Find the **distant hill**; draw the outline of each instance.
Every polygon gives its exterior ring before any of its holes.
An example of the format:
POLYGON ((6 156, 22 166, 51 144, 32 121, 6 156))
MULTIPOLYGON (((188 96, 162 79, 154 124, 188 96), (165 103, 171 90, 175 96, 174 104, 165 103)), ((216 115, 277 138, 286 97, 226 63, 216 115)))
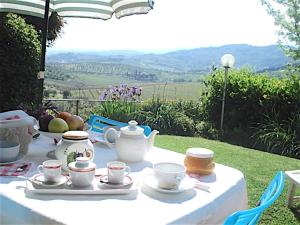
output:
POLYGON ((242 44, 236 44, 232 45, 227 45, 219 47, 209 47, 175 51, 162 54, 147 54, 135 51, 116 51, 94 52, 66 52, 47 55, 47 63, 81 63, 118 64, 132 66, 142 69, 150 69, 175 72, 205 72, 209 71, 211 65, 220 66, 220 58, 227 53, 234 55, 236 61, 235 66, 237 68, 248 66, 252 68, 256 71, 271 71, 275 68, 280 68, 286 65, 291 60, 285 56, 280 48, 276 45, 264 46, 254 46, 242 44))

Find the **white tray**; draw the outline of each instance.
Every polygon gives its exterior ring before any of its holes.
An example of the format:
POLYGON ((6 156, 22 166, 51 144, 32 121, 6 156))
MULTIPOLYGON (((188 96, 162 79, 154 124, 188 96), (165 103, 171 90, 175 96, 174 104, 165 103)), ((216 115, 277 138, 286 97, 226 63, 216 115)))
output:
POLYGON ((88 187, 80 188, 76 187, 76 188, 71 185, 67 184, 66 185, 61 187, 61 188, 50 189, 42 188, 35 188, 30 181, 26 181, 26 189, 25 191, 29 193, 44 194, 75 195, 119 195, 130 194, 134 192, 137 192, 137 186, 134 182, 130 188, 123 188, 117 189, 101 187, 101 183, 99 186, 99 180, 97 179, 96 178, 92 186, 88 187))

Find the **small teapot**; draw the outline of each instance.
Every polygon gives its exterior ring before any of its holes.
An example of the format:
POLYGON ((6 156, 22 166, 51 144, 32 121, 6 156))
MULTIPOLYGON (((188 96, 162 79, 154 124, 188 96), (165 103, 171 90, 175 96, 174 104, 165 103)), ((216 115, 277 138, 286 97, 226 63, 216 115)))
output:
POLYGON ((144 134, 144 128, 137 126, 139 124, 133 120, 128 122, 128 126, 120 128, 120 131, 118 131, 113 128, 108 128, 104 134, 104 138, 108 146, 113 149, 116 149, 118 157, 121 161, 130 162, 138 162, 143 161, 146 154, 148 150, 152 148, 154 143, 154 139, 157 133, 160 133, 156 130, 153 130, 148 138, 144 134))

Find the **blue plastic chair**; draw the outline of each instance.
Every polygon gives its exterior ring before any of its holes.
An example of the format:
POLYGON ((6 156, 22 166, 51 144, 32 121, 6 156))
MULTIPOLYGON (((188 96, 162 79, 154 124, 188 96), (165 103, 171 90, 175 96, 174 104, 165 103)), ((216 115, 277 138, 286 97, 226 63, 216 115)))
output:
MULTIPOLYGON (((121 127, 128 126, 128 124, 123 122, 121 122, 103 117, 96 115, 90 115, 90 117, 88 121, 88 124, 92 127, 91 130, 95 132, 103 133, 106 126, 114 126, 121 127)), ((149 136, 152 131, 150 127, 148 126, 142 125, 138 125, 144 129, 144 134, 147 136, 149 136)))
POLYGON ((251 209, 242 211, 238 211, 230 215, 225 221, 223 225, 253 225, 257 223, 261 215, 269 206, 273 204, 275 200, 279 197, 284 187, 285 174, 281 171, 278 171, 273 180, 270 183, 267 188, 262 195, 256 207, 251 209))

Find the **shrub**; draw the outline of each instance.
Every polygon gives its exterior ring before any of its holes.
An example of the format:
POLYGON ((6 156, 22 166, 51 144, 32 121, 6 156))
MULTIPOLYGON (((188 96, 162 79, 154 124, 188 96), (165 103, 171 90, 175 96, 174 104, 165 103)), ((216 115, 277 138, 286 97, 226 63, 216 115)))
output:
POLYGON ((129 102, 121 100, 116 100, 118 101, 112 101, 102 102, 99 106, 95 107, 91 110, 92 114, 100 115, 101 116, 115 120, 123 122, 127 122, 134 118, 134 117, 133 113, 137 111, 138 106, 137 103, 133 102, 129 102))
POLYGON ((138 123, 146 124, 155 129, 159 130, 161 134, 172 134, 186 136, 195 136, 196 121, 199 121, 202 117, 201 115, 200 104, 196 102, 179 100, 175 102, 168 101, 164 99, 163 101, 158 97, 141 104, 141 110, 135 113, 135 117, 140 122, 138 123))
POLYGON ((282 121, 281 123, 278 119, 278 114, 274 113, 273 114, 265 116, 265 120, 256 127, 256 131, 253 136, 255 137, 267 146, 267 151, 296 158, 300 158, 300 112, 287 121, 282 121))
POLYGON ((93 108, 92 113, 115 120, 124 122, 128 122, 129 120, 134 119, 133 113, 138 110, 137 100, 138 102, 142 93, 142 89, 135 86, 131 87, 125 84, 122 84, 118 86, 109 86, 98 98, 103 101, 100 106, 93 108))
POLYGON ((23 18, 14 14, 11 13, 7 14, 0 14, 0 72, 1 70, 0 82, 1 86, 0 91, 0 111, 6 111, 15 109, 22 104, 26 109, 34 108, 41 103, 42 96, 38 95, 41 93, 41 86, 40 81, 36 78, 39 69, 40 49, 40 44, 37 32, 33 26, 27 24, 23 18))
MULTIPOLYGON (((270 121, 265 122, 265 115, 269 115, 272 112, 277 112, 276 117, 271 119, 279 125, 285 124, 293 118, 300 110, 300 76, 295 73, 285 78, 281 78, 271 77, 266 74, 256 74, 248 69, 243 69, 239 70, 233 70, 229 73, 227 82, 224 121, 225 139, 230 139, 235 138, 235 143, 240 142, 240 134, 248 134, 248 137, 253 136, 254 129, 259 123, 263 125, 268 126, 270 121)), ((212 123, 215 128, 219 127, 221 107, 221 103, 224 80, 224 72, 220 70, 216 70, 211 75, 206 84, 208 92, 203 95, 201 99, 204 105, 204 109, 207 113, 208 120, 212 123)), ((270 145, 271 137, 266 141, 266 136, 259 135, 265 144, 270 145)), ((290 155, 287 145, 283 145, 285 149, 280 150, 286 154, 290 155)), ((295 131, 284 130, 289 135, 295 131)), ((278 153, 274 147, 268 150, 278 153)), ((275 130, 275 125, 271 128, 275 130)), ((274 144, 279 146, 276 141, 274 144)), ((270 132, 272 129, 266 129, 270 132)), ((288 125, 283 128, 287 129, 288 125)))
POLYGON ((208 121, 201 121, 197 123, 195 127, 196 133, 197 135, 211 139, 218 139, 220 137, 219 130, 215 128, 214 127, 212 123, 208 121))

